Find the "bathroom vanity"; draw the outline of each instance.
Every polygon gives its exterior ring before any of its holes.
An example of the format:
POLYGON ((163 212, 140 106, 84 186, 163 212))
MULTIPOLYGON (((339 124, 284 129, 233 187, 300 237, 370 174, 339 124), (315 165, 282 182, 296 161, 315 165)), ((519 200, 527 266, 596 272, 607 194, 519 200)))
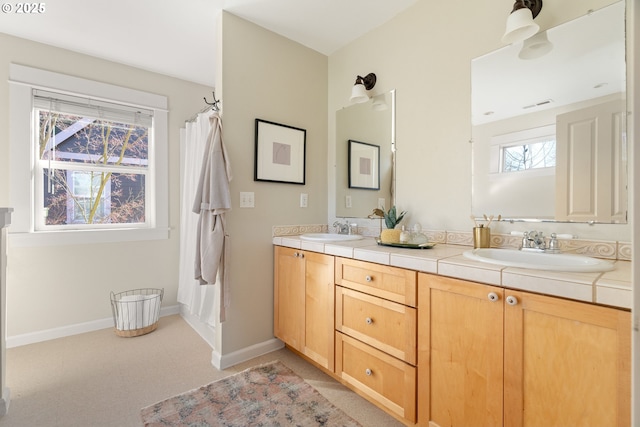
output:
POLYGON ((559 425, 629 426, 630 422, 631 317, 627 306, 610 301, 624 301, 631 284, 623 282, 630 270, 627 261, 616 261, 616 270, 604 273, 571 273, 538 271, 479 263, 461 255, 467 247, 442 244, 429 251, 381 247, 372 238, 349 242, 306 242, 296 237, 275 237, 274 334, 302 356, 407 425, 434 426, 520 426, 559 425), (600 289, 623 293, 613 297, 600 289))

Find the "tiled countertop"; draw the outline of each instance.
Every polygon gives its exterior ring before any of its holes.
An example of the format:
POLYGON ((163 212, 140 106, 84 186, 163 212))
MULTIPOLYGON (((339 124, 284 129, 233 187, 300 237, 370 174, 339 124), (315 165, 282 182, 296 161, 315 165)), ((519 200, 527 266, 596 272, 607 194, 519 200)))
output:
POLYGON ((460 245, 438 244, 431 249, 409 249, 380 246, 372 237, 354 241, 322 243, 302 240, 296 236, 273 237, 273 244, 331 255, 398 267, 434 274, 516 289, 623 308, 630 309, 632 301, 631 263, 627 261, 614 261, 616 269, 603 273, 579 273, 535 270, 494 265, 468 259, 462 255, 469 247, 460 245))

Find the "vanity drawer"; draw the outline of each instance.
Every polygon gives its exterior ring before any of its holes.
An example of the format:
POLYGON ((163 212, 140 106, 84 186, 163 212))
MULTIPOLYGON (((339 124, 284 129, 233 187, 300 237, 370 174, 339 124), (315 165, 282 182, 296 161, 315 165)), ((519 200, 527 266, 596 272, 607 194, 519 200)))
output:
POLYGON ((336 329, 344 333, 415 366, 416 362, 417 309, 366 294, 338 286, 336 286, 336 305, 336 329))
POLYGON ((409 306, 416 307, 417 272, 405 269, 338 257, 335 266, 335 284, 359 291, 409 306))
POLYGON ((366 396, 401 418, 405 419, 412 423, 416 423, 416 368, 340 332, 336 332, 336 374, 347 383, 366 396))

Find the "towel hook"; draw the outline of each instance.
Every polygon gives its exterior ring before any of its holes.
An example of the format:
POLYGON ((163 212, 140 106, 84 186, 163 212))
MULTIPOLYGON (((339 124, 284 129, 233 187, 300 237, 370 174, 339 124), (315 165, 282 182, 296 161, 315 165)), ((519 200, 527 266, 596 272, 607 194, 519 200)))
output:
POLYGON ((219 107, 218 105, 220 101, 221 100, 217 100, 215 95, 215 91, 213 91, 212 94, 213 98, 213 102, 211 103, 207 101, 206 97, 203 98, 205 103, 210 106, 216 111, 219 111, 219 107))

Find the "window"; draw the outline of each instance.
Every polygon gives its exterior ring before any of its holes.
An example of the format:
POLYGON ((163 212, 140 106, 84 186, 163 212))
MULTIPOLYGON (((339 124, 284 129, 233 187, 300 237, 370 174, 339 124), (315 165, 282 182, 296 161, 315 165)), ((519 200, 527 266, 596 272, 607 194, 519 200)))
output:
POLYGON ((518 131, 491 137, 489 150, 490 156, 489 172, 493 179, 500 179, 501 176, 505 177, 509 174, 517 173, 521 175, 532 175, 539 176, 555 174, 556 154, 555 124, 518 131))
POLYGON ((502 147, 502 172, 511 172, 550 167, 555 167, 556 153, 556 143, 555 138, 547 138, 537 141, 520 141, 515 145, 502 147))
POLYGON ((36 230, 98 228, 114 228, 124 225, 146 226, 147 187, 148 155, 151 139, 153 112, 111 103, 100 102, 36 89, 33 97, 35 125, 32 137, 33 151, 35 155, 35 182, 43 184, 36 186, 34 208, 36 230))
POLYGON ((57 244, 168 238, 166 97, 11 64, 10 77, 12 160, 12 202, 19 220, 12 225, 12 241, 50 241, 57 244))

